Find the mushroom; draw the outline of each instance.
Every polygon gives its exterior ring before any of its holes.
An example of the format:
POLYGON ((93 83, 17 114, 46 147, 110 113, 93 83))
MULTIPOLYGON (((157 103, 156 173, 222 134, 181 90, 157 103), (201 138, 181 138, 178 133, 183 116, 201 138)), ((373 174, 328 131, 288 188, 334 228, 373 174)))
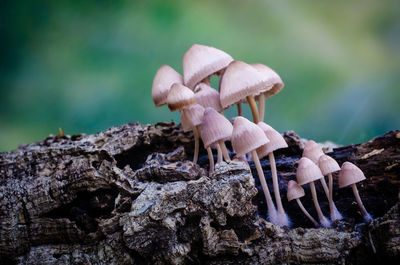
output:
POLYGON ((183 56, 183 62, 184 84, 191 89, 194 89, 195 85, 205 80, 207 82, 208 77, 224 69, 233 59, 230 55, 223 51, 210 46, 201 45, 197 44, 193 44, 186 52, 183 56))
POLYGON ((267 80, 253 67, 241 61, 234 61, 229 64, 221 78, 220 83, 220 99, 222 107, 225 109, 232 105, 243 102, 248 102, 251 109, 254 123, 258 123, 259 119, 257 106, 254 97, 258 95, 266 90, 267 80))
POLYGON ((167 65, 162 65, 158 70, 153 80, 152 91, 152 98, 157 108, 166 104, 167 104, 166 100, 171 87, 173 83, 183 84, 183 80, 182 76, 171 67, 167 65))
POLYGON ((351 185, 353 192, 360 209, 364 219, 366 223, 370 223, 373 219, 369 213, 366 210, 363 204, 359 194, 358 191, 356 184, 357 183, 366 179, 364 173, 355 165, 349 162, 344 162, 339 173, 339 188, 347 187, 347 186, 351 185))
POLYGON ((309 158, 303 157, 299 160, 296 175, 298 184, 301 185, 310 184, 310 187, 313 199, 314 205, 316 209, 320 222, 323 227, 329 227, 331 226, 330 222, 323 214, 319 205, 316 191, 314 181, 324 177, 323 176, 320 170, 316 164, 312 162, 309 158))
POLYGON ((258 101, 259 105, 259 113, 260 121, 264 121, 265 104, 265 100, 273 96, 278 93, 283 89, 284 85, 283 81, 277 73, 269 67, 259 63, 255 63, 257 64, 252 64, 250 65, 257 69, 260 73, 266 77, 268 81, 268 86, 267 84, 268 89, 263 93, 262 93, 255 99, 258 101))
POLYGON ((269 142, 269 140, 261 128, 256 125, 245 118, 240 116, 235 118, 233 127, 233 131, 231 141, 237 157, 240 157, 247 153, 251 152, 253 161, 254 161, 266 200, 268 209, 268 215, 272 223, 278 224, 277 217, 277 212, 268 188, 264 174, 257 154, 256 149, 265 144, 269 142))
POLYGON ((262 129, 267 137, 270 141, 266 144, 258 148, 257 149, 257 154, 260 159, 268 155, 271 167, 272 176, 275 198, 277 206, 278 214, 277 219, 280 226, 288 226, 289 224, 288 218, 283 208, 280 195, 278 178, 275 160, 273 152, 274 151, 279 149, 288 147, 286 142, 279 132, 278 132, 270 126, 263 122, 259 122, 257 125, 262 129))
POLYGON ((296 198, 298 205, 303 212, 313 223, 316 227, 319 227, 319 225, 317 221, 312 217, 304 207, 300 200, 301 197, 305 196, 305 193, 303 188, 299 185, 298 185, 296 181, 292 180, 290 180, 287 187, 287 198, 289 202, 296 198))
POLYGON ((182 111, 185 118, 189 123, 192 130, 194 134, 195 144, 195 149, 194 154, 193 163, 197 163, 199 148, 199 136, 197 128, 193 124, 189 116, 186 108, 194 104, 195 104, 195 99, 193 91, 181 84, 175 83, 171 87, 171 88, 167 98, 167 103, 170 111, 175 111, 179 110, 182 111))
MULTIPOLYGON (((201 126, 201 136, 205 147, 209 148, 213 145, 218 145, 222 151, 225 161, 231 161, 225 145, 225 141, 230 139, 232 135, 233 126, 230 122, 226 117, 219 113, 214 109, 210 107, 206 107, 204 114, 204 117, 201 126)), ((209 153, 209 161, 213 160, 212 153, 213 152, 209 153)), ((219 155, 218 163, 220 159, 221 160, 219 152, 218 157, 219 155)), ((211 168, 211 162, 210 165, 211 168)))
POLYGON ((329 199, 330 213, 331 219, 334 223, 337 219, 338 220, 344 219, 343 218, 339 211, 337 210, 333 201, 333 180, 332 173, 340 170, 340 168, 338 164, 334 159, 329 156, 324 154, 320 156, 318 163, 318 165, 323 175, 328 175, 329 184, 328 201, 329 199))
MULTIPOLYGON (((306 157, 313 161, 317 166, 318 164, 319 159, 324 153, 322 149, 321 146, 314 141, 313 140, 309 140, 305 145, 303 152, 303 157, 306 157)), ((331 216, 334 215, 336 219, 332 219, 333 221, 337 219, 342 219, 340 212, 337 209, 335 204, 333 200, 332 199, 332 203, 329 204, 331 205, 332 204, 333 210, 330 211, 331 216)), ((329 189, 324 177, 320 179, 320 180, 326 196, 329 202, 330 194, 329 189)))
POLYGON ((214 108, 217 112, 221 113, 223 109, 222 108, 220 101, 220 96, 219 92, 208 85, 204 83, 200 83, 200 84, 196 86, 195 93, 196 102, 201 105, 205 108, 209 107, 214 108))

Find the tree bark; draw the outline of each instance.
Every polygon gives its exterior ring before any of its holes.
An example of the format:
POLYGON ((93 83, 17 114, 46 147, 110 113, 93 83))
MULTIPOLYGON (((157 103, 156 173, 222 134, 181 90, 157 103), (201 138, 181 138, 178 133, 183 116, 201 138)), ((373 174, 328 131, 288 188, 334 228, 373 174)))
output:
MULTIPOLYGON (((198 165, 189 162, 193 152, 193 134, 186 133, 172 123, 159 123, 155 125, 133 123, 111 128, 94 135, 50 136, 40 142, 21 146, 16 151, 0 153, 0 264, 282 264, 379 264, 392 264, 400 258, 399 188, 400 184, 400 131, 392 131, 363 144, 340 147, 328 153, 340 163, 351 161, 364 170, 367 180, 357 186, 366 208, 375 219, 370 225, 364 224, 350 188, 338 189, 335 175, 334 196, 336 205, 345 217, 330 229, 315 229, 294 202, 288 203, 286 199, 286 183, 295 178, 296 164, 301 155, 303 141, 291 131, 284 134, 289 147, 275 153, 283 204, 292 221, 292 228, 278 227, 264 220, 266 207, 254 166, 236 160, 218 163, 210 178, 206 170, 208 165, 207 153, 200 153, 198 165)), ((306 190, 306 196, 302 201, 306 209, 314 216, 310 191, 306 190)), ((273 191, 268 158, 262 162, 267 181, 273 191)), ((320 202, 323 212, 329 213, 328 200, 320 202)), ((318 195, 323 198, 323 188, 317 185, 318 195)))

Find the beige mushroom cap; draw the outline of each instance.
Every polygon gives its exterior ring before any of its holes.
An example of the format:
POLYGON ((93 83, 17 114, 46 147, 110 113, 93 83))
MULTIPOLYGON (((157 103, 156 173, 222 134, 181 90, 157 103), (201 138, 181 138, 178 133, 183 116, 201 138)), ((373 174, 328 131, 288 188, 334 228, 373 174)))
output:
POLYGON ((183 64, 184 82, 190 89, 194 89, 195 85, 197 84, 207 77, 225 68, 233 59, 230 55, 223 51, 209 46, 201 45, 197 44, 193 44, 189 49, 183 56, 183 64))
POLYGON ((229 120, 224 116, 211 107, 207 107, 204 112, 204 116, 203 120, 201 124, 201 135, 205 148, 209 147, 214 143, 221 140, 224 141, 230 139, 232 135, 233 127, 229 120))
POLYGON ((157 107, 167 104, 166 102, 168 94, 172 84, 176 83, 183 84, 183 80, 182 76, 171 67, 167 65, 163 65, 158 69, 156 74, 153 80, 152 91, 152 98, 154 102, 157 107))
POLYGON ((303 152, 302 156, 305 157, 309 158, 311 160, 316 164, 317 164, 320 157, 320 156, 324 154, 324 153, 322 150, 321 146, 314 141, 312 140, 310 140, 306 142, 303 152))
POLYGON ((288 201, 292 201, 291 200, 300 198, 304 196, 305 196, 305 192, 303 188, 299 185, 298 185, 296 181, 292 180, 291 179, 288 183, 287 190, 287 197, 288 201))
POLYGON ((197 87, 195 91, 195 94, 196 102, 204 107, 204 108, 209 107, 213 108, 217 111, 220 112, 222 111, 222 107, 220 101, 220 96, 219 92, 210 86, 204 83, 200 83, 197 87))
POLYGON ((284 84, 282 80, 278 74, 273 70, 267 66, 259 63, 255 63, 257 64, 251 64, 251 67, 252 66, 258 70, 261 74, 267 78, 267 86, 269 89, 264 92, 265 98, 269 98, 280 92, 283 88, 284 84))
POLYGON ((339 188, 342 188, 361 181, 365 180, 366 178, 362 170, 355 165, 349 162, 344 162, 339 173, 339 188))
POLYGON ((261 75, 255 68, 246 63, 239 61, 234 61, 229 64, 220 80, 220 99, 222 107, 225 109, 232 105, 236 104, 240 102, 246 102, 246 96, 256 96, 268 89, 267 84, 266 78, 261 75))
POLYGON ((264 157, 275 150, 288 147, 287 143, 286 142, 280 133, 267 124, 263 122, 259 122, 257 125, 262 129, 267 137, 270 141, 266 144, 258 148, 257 149, 257 153, 260 159, 264 157))
POLYGON ((235 150, 237 156, 239 157, 258 148, 259 147, 269 142, 269 140, 266 136, 262 129, 255 124, 243 117, 240 116, 235 118, 233 128, 232 138, 231 140, 233 149, 235 150))
POLYGON ((318 165, 321 171, 324 176, 329 174, 340 170, 340 167, 336 161, 336 160, 329 156, 324 154, 325 155, 321 155, 318 162, 318 165))
POLYGON ((195 104, 195 99, 194 92, 182 84, 174 83, 171 87, 170 91, 167 98, 167 103, 170 110, 171 111, 182 110, 187 107, 193 104, 195 104))
POLYGON ((303 157, 299 160, 298 165, 297 171, 296 173, 297 181, 299 185, 304 185, 319 179, 323 178, 323 177, 322 173, 316 164, 308 158, 304 157, 303 157))

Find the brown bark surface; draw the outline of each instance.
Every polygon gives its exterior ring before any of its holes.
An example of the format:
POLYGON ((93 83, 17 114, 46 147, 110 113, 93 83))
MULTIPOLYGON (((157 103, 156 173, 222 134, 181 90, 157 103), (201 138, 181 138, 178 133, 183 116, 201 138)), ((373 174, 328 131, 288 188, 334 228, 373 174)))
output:
MULTIPOLYGON (((334 199, 337 207, 346 218, 329 229, 315 229, 294 202, 286 201, 286 183, 295 178, 296 164, 302 153, 302 140, 292 132, 284 133, 289 147, 275 153, 283 204, 292 221, 292 228, 280 228, 264 220, 266 207, 253 163, 248 167, 245 163, 235 160, 230 163, 219 162, 213 175, 208 177, 208 159, 205 149, 201 150, 198 166, 190 162, 194 146, 192 134, 186 133, 172 123, 145 125, 134 123, 112 128, 94 135, 51 136, 38 143, 22 146, 17 150, 0 154, 0 264, 283 264, 398 264, 400 257, 400 206, 399 197, 400 175, 400 131, 393 131, 362 144, 337 148, 328 154, 342 163, 349 160, 364 170, 367 180, 357 186, 365 206, 375 220, 369 225, 364 224, 350 188, 338 189, 335 174, 334 199)), ((323 212, 329 217, 329 206, 321 186, 316 184, 323 212)), ((306 188, 306 197, 301 199, 304 205, 316 218, 309 192, 306 188)), ((270 191, 273 191, 268 159, 262 161, 270 191)))

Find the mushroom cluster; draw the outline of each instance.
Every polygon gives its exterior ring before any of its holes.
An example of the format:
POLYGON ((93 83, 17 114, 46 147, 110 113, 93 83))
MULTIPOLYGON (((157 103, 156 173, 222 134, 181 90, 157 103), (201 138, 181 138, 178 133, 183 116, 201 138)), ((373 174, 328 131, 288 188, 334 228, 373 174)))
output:
MULTIPOLYGON (((281 134, 264 122, 265 101, 283 89, 284 83, 277 73, 270 68, 262 64, 249 64, 234 59, 224 51, 209 46, 194 44, 183 56, 183 77, 176 71, 168 65, 161 66, 154 77, 152 89, 152 97, 156 107, 167 105, 171 111, 180 111, 182 130, 193 132, 195 145, 193 159, 193 163, 197 163, 201 139, 208 155, 209 161, 209 176, 213 177, 214 165, 213 149, 217 149, 217 163, 231 161, 230 152, 224 142, 230 141, 236 158, 247 162, 247 158, 251 158, 256 168, 266 200, 269 221, 280 226, 289 226, 289 219, 283 207, 281 199, 278 176, 275 162, 274 151, 288 146, 281 134), (270 163, 275 203, 269 191, 260 160, 268 156, 270 163), (238 107, 238 117, 233 119, 233 124, 224 116, 223 111, 234 105, 238 107), (252 122, 242 116, 242 103, 248 103, 252 113, 252 122), (220 77, 218 90, 211 87, 210 77, 214 75, 220 77)), ((320 226, 299 201, 306 194, 301 185, 309 184, 315 206, 321 226, 330 227, 332 223, 343 218, 333 202, 333 180, 332 173, 339 171, 339 187, 352 186, 357 201, 366 222, 373 220, 362 203, 355 184, 365 178, 361 170, 349 162, 345 162, 341 169, 334 159, 324 154, 321 147, 313 141, 308 141, 304 149, 303 156, 299 161, 297 172, 297 181, 291 180, 287 185, 287 195, 288 201, 295 199, 303 212, 315 225, 320 226), (330 220, 324 216, 319 205, 314 181, 320 180, 329 203, 330 213, 330 220), (329 186, 325 180, 324 175, 328 176, 329 186)))

